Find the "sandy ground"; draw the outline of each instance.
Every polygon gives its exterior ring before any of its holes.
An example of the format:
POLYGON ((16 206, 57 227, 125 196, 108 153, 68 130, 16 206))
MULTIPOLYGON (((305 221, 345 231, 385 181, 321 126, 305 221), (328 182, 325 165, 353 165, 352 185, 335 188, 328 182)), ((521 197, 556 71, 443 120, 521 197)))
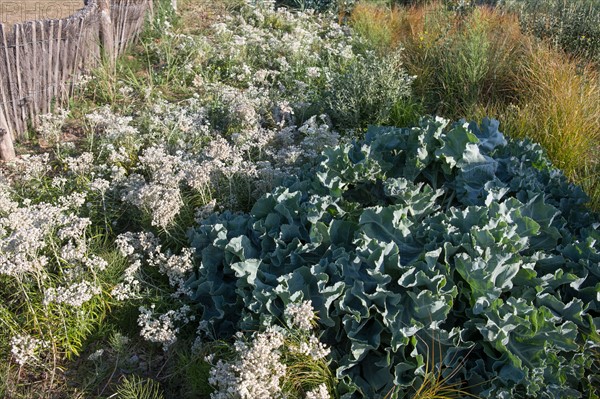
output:
POLYGON ((65 17, 70 15, 83 7, 83 0, 0 0, 0 23, 10 25, 19 22, 41 19, 55 19, 65 17))

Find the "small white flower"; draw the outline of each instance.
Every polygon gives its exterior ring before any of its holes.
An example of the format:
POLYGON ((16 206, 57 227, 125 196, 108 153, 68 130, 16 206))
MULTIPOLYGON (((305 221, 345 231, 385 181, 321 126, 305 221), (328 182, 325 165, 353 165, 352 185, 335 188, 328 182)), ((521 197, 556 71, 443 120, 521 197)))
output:
POLYGON ((309 356, 315 360, 322 359, 329 355, 331 349, 327 348, 323 343, 322 344, 316 336, 313 335, 309 337, 308 342, 301 342, 297 348, 293 348, 291 349, 297 352, 309 356))
POLYGON ((97 191, 103 194, 108 190, 110 186, 110 182, 104 179, 100 178, 93 180, 90 185, 90 189, 94 191, 97 191))
POLYGON ((302 302, 298 304, 294 303, 289 304, 286 308, 284 313, 288 321, 288 325, 291 327, 297 327, 302 330, 306 331, 310 331, 313 327, 315 319, 315 313, 312 307, 312 302, 309 300, 302 302))
POLYGON ((66 304, 75 307, 81 307, 86 302, 92 299, 95 295, 99 295, 101 292, 101 288, 91 284, 87 280, 64 287, 62 286, 54 288, 46 288, 44 291, 44 295, 43 304, 46 306, 51 303, 62 304, 66 304))
POLYGON ((314 389, 307 392, 306 395, 306 399, 330 399, 331 397, 328 391, 326 384, 323 383, 314 389))
POLYGON ((99 349, 89 355, 87 359, 93 362, 98 361, 102 356, 104 352, 104 349, 99 349))
POLYGON ((310 78, 318 78, 320 75, 320 68, 316 67, 310 67, 306 69, 307 76, 310 78))
POLYGON ((45 345, 44 341, 33 337, 29 335, 16 335, 11 338, 11 353, 18 364, 22 366, 39 359, 38 355, 39 349, 45 345))
POLYGON ((140 335, 148 341, 162 344, 164 351, 167 351, 172 344, 176 342, 179 329, 175 324, 178 322, 185 324, 189 323, 190 319, 187 315, 190 311, 189 306, 185 305, 181 308, 177 310, 170 310, 164 314, 155 317, 154 312, 155 305, 153 303, 149 310, 143 306, 139 307, 140 314, 138 318, 138 324, 141 328, 140 335))

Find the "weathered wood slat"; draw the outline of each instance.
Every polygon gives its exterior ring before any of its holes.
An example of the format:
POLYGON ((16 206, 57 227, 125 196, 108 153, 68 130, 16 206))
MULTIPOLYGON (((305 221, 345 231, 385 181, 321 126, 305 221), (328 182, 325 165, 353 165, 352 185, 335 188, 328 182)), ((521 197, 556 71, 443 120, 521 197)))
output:
POLYGON ((12 61, 14 56, 12 51, 10 50, 8 36, 6 31, 4 25, 0 25, 0 42, 3 47, 3 66, 4 72, 3 76, 6 77, 6 81, 8 90, 10 106, 12 111, 7 122, 9 122, 13 131, 10 132, 14 138, 18 135, 14 133, 22 133, 18 131, 19 125, 17 122, 17 104, 16 99, 17 95, 15 78, 12 66, 12 61))
POLYGON ((34 112, 35 114, 31 117, 34 121, 39 110, 39 91, 42 89, 40 85, 39 72, 39 65, 40 63, 38 46, 37 39, 37 35, 38 23, 35 21, 31 23, 31 49, 32 71, 32 77, 34 90, 31 94, 31 101, 33 105, 34 112))
POLYGON ((55 94, 55 88, 53 84, 53 64, 55 57, 55 20, 50 20, 48 27, 48 57, 47 64, 48 68, 47 73, 47 88, 45 102, 46 100, 47 107, 46 105, 47 112, 51 112, 51 101, 55 94))
POLYGON ((48 38, 47 25, 46 21, 39 21, 40 47, 39 62, 40 68, 39 72, 40 82, 40 88, 38 91, 38 97, 39 103, 38 108, 39 112, 43 114, 48 112, 46 98, 47 94, 48 74, 48 45, 49 43, 47 39, 48 38))
POLYGON ((77 32, 76 38, 72 42, 72 50, 74 54, 72 63, 71 68, 72 68, 71 81, 69 89, 69 94, 72 95, 74 90, 76 81, 80 78, 80 66, 79 64, 81 56, 81 44, 83 35, 84 19, 83 17, 79 17, 75 26, 74 32, 77 32))
POLYGON ((59 101, 61 95, 61 91, 59 73, 59 67, 61 63, 61 57, 64 56, 62 52, 62 45, 63 47, 62 39, 63 21, 61 18, 56 25, 55 42, 55 52, 53 62, 53 73, 52 84, 54 89, 54 93, 53 97, 50 101, 59 101))
POLYGON ((20 128, 23 132, 25 129, 26 113, 25 102, 26 92, 23 81, 24 81, 22 59, 23 46, 21 30, 21 24, 15 24, 13 28, 14 34, 14 50, 15 48, 14 59, 15 72, 17 83, 17 88, 18 92, 17 97, 17 104, 18 110, 17 119, 20 128))
POLYGON ((70 71, 68 68, 68 59, 71 58, 70 49, 70 44, 69 40, 70 36, 70 31, 71 17, 63 19, 63 23, 61 35, 61 53, 59 59, 59 63, 58 67, 59 73, 57 81, 57 85, 59 89, 59 96, 57 99, 57 103, 62 107, 66 102, 66 95, 65 80, 70 71))
POLYGON ((21 24, 19 28, 21 32, 22 41, 21 64, 21 69, 23 77, 23 87, 24 91, 23 96, 23 106, 26 112, 27 118, 30 122, 35 122, 35 117, 36 115, 33 100, 33 94, 36 90, 33 75, 34 77, 34 71, 33 66, 34 64, 32 46, 33 48, 31 22, 26 22, 28 23, 21 24))
MULTIPOLYGON (((4 59, 0 59, 0 101, 2 106, 0 111, 3 115, 3 128, 10 132, 14 131, 14 127, 12 123, 13 114, 12 107, 12 100, 10 92, 10 82, 8 73, 4 59)), ((5 57, 6 46, 4 38, 4 25, 0 23, 0 57, 5 57)))
POLYGON ((120 54, 124 53, 128 43, 127 43, 129 38, 128 34, 130 33, 130 27, 133 22, 131 19, 130 7, 134 7, 129 0, 121 1, 122 9, 123 17, 122 15, 123 23, 123 28, 122 33, 120 39, 120 54))

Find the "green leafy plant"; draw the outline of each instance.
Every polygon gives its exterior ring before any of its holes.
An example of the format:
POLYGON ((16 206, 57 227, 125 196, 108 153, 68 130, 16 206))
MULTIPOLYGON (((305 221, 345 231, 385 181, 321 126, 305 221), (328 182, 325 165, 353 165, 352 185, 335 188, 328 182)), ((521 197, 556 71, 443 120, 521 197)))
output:
POLYGON ((291 302, 310 299, 318 312, 323 341, 331 346, 340 395, 351 392, 367 398, 383 397, 395 387, 400 398, 432 382, 427 370, 443 370, 444 386, 461 388, 481 397, 515 396, 560 398, 580 395, 584 388, 587 353, 579 349, 598 322, 599 252, 596 219, 586 208, 587 197, 550 164, 540 146, 527 142, 507 141, 498 130, 498 121, 484 120, 481 125, 461 122, 448 127, 444 120, 424 119, 417 128, 370 128, 364 141, 325 149, 320 171, 280 187, 259 200, 249 214, 226 213, 209 217, 189 235, 201 262, 187 284, 210 332, 224 338, 238 330, 256 330, 259 325, 271 325, 291 302), (435 342, 438 351, 425 367, 430 351, 425 342, 435 342))

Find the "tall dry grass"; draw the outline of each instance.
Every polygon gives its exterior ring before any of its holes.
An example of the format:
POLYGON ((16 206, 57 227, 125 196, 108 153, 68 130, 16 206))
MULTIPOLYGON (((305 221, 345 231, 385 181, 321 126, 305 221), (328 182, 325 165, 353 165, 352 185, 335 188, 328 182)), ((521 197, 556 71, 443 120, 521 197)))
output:
POLYGON ((397 47, 403 47, 404 64, 410 74, 417 76, 413 90, 422 100, 428 112, 452 118, 466 117, 482 106, 513 101, 518 94, 513 83, 526 47, 517 18, 490 7, 478 7, 471 13, 464 15, 451 11, 441 2, 433 2, 422 6, 388 8, 369 3, 361 3, 355 9, 351 18, 354 28, 365 37, 381 52, 393 51, 397 47))
POLYGON ((387 52, 398 47, 400 40, 400 31, 404 26, 403 14, 400 8, 396 7, 392 8, 386 7, 379 4, 366 2, 361 2, 355 6, 350 17, 350 22, 354 29, 360 33, 363 37, 367 38, 370 44, 377 50, 381 52, 387 52))
POLYGON ((596 173, 598 150, 600 146, 600 77, 596 69, 549 47, 539 43, 528 48, 527 62, 522 63, 522 67, 514 82, 515 87, 520 91, 522 100, 519 104, 506 109, 503 116, 506 132, 515 137, 529 137, 542 144, 555 164, 575 181, 588 180, 588 175, 596 173))

